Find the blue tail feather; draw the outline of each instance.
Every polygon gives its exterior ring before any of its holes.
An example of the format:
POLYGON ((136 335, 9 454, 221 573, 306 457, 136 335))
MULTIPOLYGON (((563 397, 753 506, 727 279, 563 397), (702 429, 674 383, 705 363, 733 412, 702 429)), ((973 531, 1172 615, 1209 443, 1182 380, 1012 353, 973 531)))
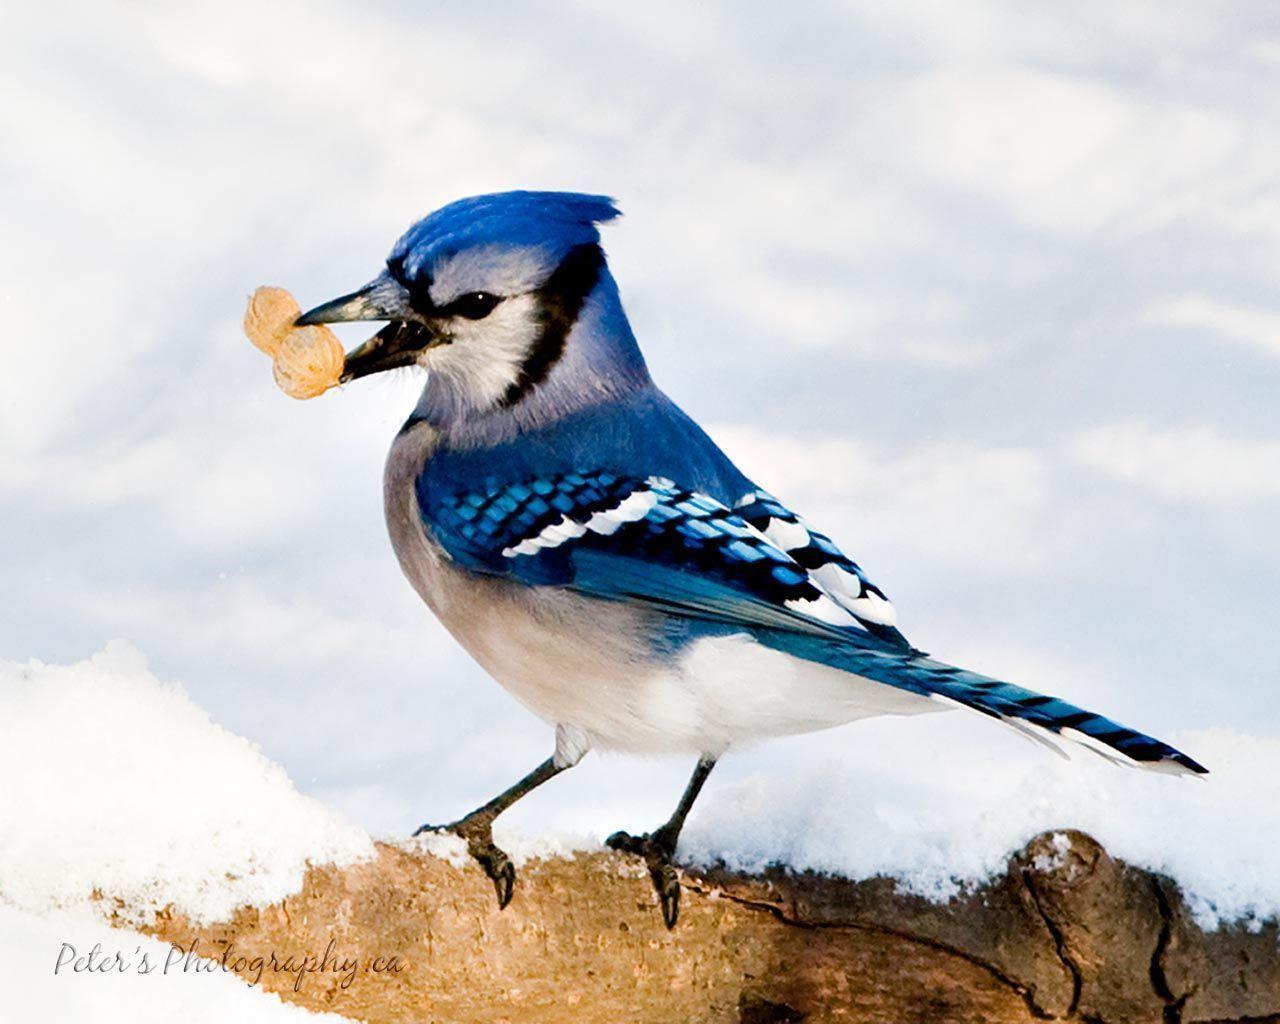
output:
POLYGON ((760 630, 756 636, 767 645, 807 660, 829 665, 859 676, 922 695, 949 700, 1003 721, 1026 724, 1098 749, 1098 745, 1146 768, 1204 774, 1208 769, 1168 744, 1069 702, 934 660, 921 652, 892 650, 855 640, 849 642, 774 630, 760 630))

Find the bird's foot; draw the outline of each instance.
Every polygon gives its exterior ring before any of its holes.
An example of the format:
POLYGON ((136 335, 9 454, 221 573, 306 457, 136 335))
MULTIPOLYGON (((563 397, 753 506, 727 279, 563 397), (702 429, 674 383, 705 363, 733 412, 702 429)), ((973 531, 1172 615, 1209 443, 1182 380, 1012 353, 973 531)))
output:
POLYGON ((477 861, 493 883, 500 909, 504 909, 512 899, 515 880, 515 868, 508 855, 494 843, 492 833, 492 818, 485 816, 468 816, 448 825, 441 826, 423 825, 414 832, 415 836, 427 833, 447 833, 455 835, 466 841, 470 856, 477 861))
POLYGON ((680 902, 680 888, 678 874, 673 862, 676 842, 674 837, 661 828, 652 833, 636 836, 621 831, 613 834, 605 842, 610 849, 639 856, 644 859, 653 885, 660 901, 663 920, 668 929, 673 929, 678 919, 680 902))

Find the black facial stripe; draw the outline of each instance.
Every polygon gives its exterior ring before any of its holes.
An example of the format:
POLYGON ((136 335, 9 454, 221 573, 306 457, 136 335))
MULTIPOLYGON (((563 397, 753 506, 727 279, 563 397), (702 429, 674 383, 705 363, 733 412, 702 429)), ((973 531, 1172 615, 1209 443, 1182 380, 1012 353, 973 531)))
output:
POLYGON ((572 248, 538 292, 541 330, 515 381, 511 384, 499 402, 501 406, 512 406, 544 380, 563 353, 567 336, 577 319, 586 297, 596 285, 605 261, 600 245, 592 243, 572 248))

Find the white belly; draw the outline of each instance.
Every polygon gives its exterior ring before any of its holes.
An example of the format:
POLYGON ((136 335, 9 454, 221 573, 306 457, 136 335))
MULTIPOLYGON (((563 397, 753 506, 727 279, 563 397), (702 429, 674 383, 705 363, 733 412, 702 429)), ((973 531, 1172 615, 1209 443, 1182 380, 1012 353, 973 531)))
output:
MULTIPOLYGON (((550 724, 575 727, 596 747, 640 753, 676 752, 719 754, 734 746, 766 738, 820 730, 870 716, 944 710, 944 704, 765 647, 745 633, 693 641, 678 657, 656 661, 601 627, 601 620, 634 636, 631 610, 592 600, 589 605, 558 621, 502 601, 497 613, 472 612, 464 623, 448 611, 441 618, 476 660, 515 697, 550 724)), ((560 591, 557 600, 573 597, 560 591)))
POLYGON ((585 733, 596 747, 641 753, 680 752, 715 755, 740 745, 767 738, 821 730, 871 716, 945 710, 944 704, 764 647, 746 634, 696 640, 675 663, 665 666, 616 666, 613 672, 577 674, 563 658, 547 658, 536 668, 517 651, 487 667, 521 701, 551 723, 571 725, 585 733), (556 677, 572 685, 548 684, 547 679, 556 677))

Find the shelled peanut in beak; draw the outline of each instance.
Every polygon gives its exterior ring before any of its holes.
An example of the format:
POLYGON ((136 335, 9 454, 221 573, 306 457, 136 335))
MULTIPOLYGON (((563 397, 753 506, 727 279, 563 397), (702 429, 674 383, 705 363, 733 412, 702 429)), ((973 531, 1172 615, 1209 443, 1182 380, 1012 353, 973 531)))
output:
POLYGON ((345 357, 341 343, 329 328, 323 325, 296 326, 301 309, 288 290, 276 287, 265 286, 257 289, 250 298, 244 319, 244 331, 250 342, 273 359, 273 373, 277 386, 292 398, 304 400, 316 397, 339 383, 344 369, 345 357))

